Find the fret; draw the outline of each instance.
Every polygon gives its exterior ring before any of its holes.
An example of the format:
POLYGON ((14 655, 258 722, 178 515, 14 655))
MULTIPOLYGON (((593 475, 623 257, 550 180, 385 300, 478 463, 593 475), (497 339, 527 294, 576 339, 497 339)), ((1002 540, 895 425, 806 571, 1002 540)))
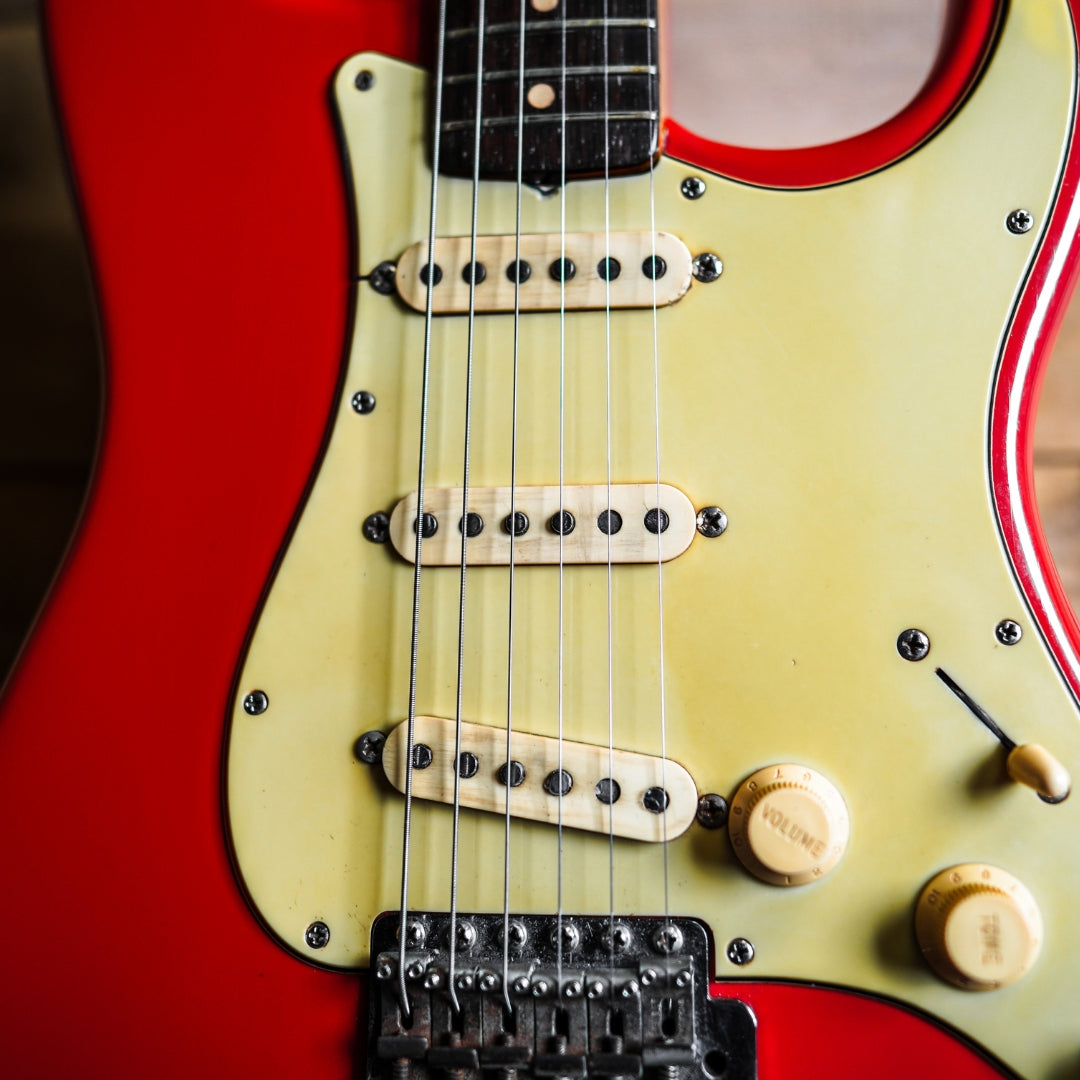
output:
MULTIPOLYGON (((568 31, 584 29, 620 29, 633 28, 655 30, 658 22, 653 18, 588 18, 561 20, 551 19, 540 20, 533 18, 526 21, 527 32, 560 31, 565 27, 568 31)), ((520 31, 520 22, 505 22, 488 25, 485 29, 485 36, 509 34, 517 35, 520 31)), ((447 30, 447 40, 476 37, 478 31, 477 27, 471 26, 447 30)))
MULTIPOLYGON (((551 16, 527 8, 522 41, 519 0, 487 0, 480 96, 479 176, 486 179, 515 179, 520 138, 523 180, 546 185, 580 177, 645 169, 659 150, 657 0, 562 0, 551 16), (523 115, 519 116, 522 89, 526 91, 523 115), (519 89, 520 68, 524 68, 525 85, 519 89)), ((450 175, 472 176, 476 146, 478 0, 462 0, 451 7, 444 62, 440 170, 450 175)))
MULTIPOLYGON (((526 68, 524 73, 526 78, 561 79, 564 74, 569 78, 581 76, 605 76, 609 77, 624 76, 657 75, 658 69, 656 65, 624 65, 605 68, 601 66, 581 66, 526 68)), ((484 83, 497 80, 518 79, 520 69, 516 68, 492 71, 484 71, 482 78, 484 83)), ((476 77, 475 72, 448 75, 444 77, 444 84, 452 84, 475 83, 476 77)))
MULTIPOLYGON (((564 118, 562 112, 550 113, 528 113, 519 118, 516 114, 511 116, 483 117, 481 123, 481 129, 501 127, 515 127, 520 123, 527 125, 544 124, 579 121, 603 122, 606 116, 609 123, 628 121, 656 121, 660 115, 656 111, 595 112, 567 113, 564 118)), ((441 126, 443 131, 475 130, 475 119, 448 121, 441 126)))

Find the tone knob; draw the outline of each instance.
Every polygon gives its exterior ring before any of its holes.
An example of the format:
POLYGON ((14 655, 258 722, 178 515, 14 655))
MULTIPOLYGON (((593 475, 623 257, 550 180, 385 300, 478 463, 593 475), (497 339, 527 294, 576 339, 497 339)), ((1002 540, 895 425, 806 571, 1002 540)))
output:
POLYGON ((1013 983, 1029 971, 1038 957, 1042 936, 1042 918, 1033 897, 1023 884, 1005 870, 980 863, 957 865, 937 874, 924 888, 917 903, 915 923, 916 939, 930 967, 944 980, 965 990, 991 990, 1013 983))
POLYGON ((780 764, 758 770, 742 783, 732 798, 729 816, 729 835, 738 858, 750 872, 765 882, 783 886, 801 885, 817 880, 834 868, 845 850, 849 834, 849 820, 846 806, 838 790, 816 770, 797 764, 780 764))

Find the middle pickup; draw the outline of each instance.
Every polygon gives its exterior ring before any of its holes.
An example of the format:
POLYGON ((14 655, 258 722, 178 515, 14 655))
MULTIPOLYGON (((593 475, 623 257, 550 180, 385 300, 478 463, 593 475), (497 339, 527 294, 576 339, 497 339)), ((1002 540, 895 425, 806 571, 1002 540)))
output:
MULTIPOLYGON (((679 557, 690 545, 696 530, 696 511, 687 496, 674 486, 653 483, 637 484, 518 487, 512 499, 511 487, 472 487, 469 492, 469 515, 464 515, 462 488, 442 488, 425 491, 423 508, 424 520, 421 564, 443 566, 460 565, 463 529, 467 531, 467 561, 469 565, 509 565, 512 547, 514 564, 531 565, 559 564, 654 563, 679 557)), ((417 498, 414 492, 397 504, 390 518, 390 539, 398 553, 412 562, 415 557, 415 532, 417 525, 417 498)))

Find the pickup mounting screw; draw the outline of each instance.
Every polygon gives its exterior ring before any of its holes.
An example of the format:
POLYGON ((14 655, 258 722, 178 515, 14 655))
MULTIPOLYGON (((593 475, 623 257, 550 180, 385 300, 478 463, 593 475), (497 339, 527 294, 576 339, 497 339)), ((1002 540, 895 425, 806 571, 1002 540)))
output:
POLYGON ((373 289, 383 295, 392 295, 395 290, 396 264, 391 261, 384 261, 376 266, 370 274, 369 281, 373 289))
POLYGON ((263 690, 254 690, 247 694, 243 700, 243 705, 244 711, 250 715, 259 715, 263 713, 267 710, 269 703, 268 695, 263 690))
POLYGON ((351 406, 356 413, 363 415, 369 414, 374 410, 376 403, 375 396, 369 391, 363 390, 354 394, 351 399, 351 406))
POLYGON ((1006 226, 1009 232, 1018 235, 1026 233, 1033 227, 1034 221, 1034 215, 1029 211, 1025 209, 1016 209, 1009 213, 1006 219, 1006 226))
POLYGON ((745 966, 753 960, 755 953, 752 943, 746 938, 738 937, 731 940, 726 949, 726 955, 730 962, 738 966, 745 966))
POLYGON ((313 949, 322 949, 327 945, 330 939, 330 931, 328 925, 321 921, 315 921, 306 928, 305 935, 305 941, 308 946, 313 949))
MULTIPOLYGON (((385 734, 381 731, 373 730, 365 733, 354 743, 354 752, 357 758, 363 763, 372 765, 381 763, 382 754, 386 739, 385 734)), ((420 924, 409 924, 411 926, 420 924)))
POLYGON ((728 815, 728 803, 722 796, 710 792, 699 799, 696 815, 697 822, 704 828, 713 830, 721 828, 726 824, 728 815))
POLYGON ((716 506, 706 506, 697 513, 696 526, 699 533, 708 538, 715 538, 725 532, 728 526, 728 518, 724 511, 716 506))
POLYGON ((426 928, 423 923, 418 920, 410 920, 407 925, 406 930, 406 940, 409 946, 415 948, 419 948, 423 946, 426 940, 427 933, 426 928))
POLYGON ((362 532, 365 539, 372 543, 383 544, 389 540, 389 516, 383 512, 377 512, 368 516, 363 523, 362 532))
POLYGON ((367 69, 359 71, 356 76, 354 82, 357 89, 363 92, 370 90, 375 85, 375 76, 373 72, 367 69))
POLYGON ((693 276, 702 283, 711 283, 718 279, 723 271, 723 265, 721 260, 715 253, 702 253, 695 257, 692 268, 693 276))
POLYGON ((698 199, 704 195, 706 191, 706 184, 704 180, 696 176, 691 176, 683 179, 680 185, 680 191, 683 196, 690 200, 694 200, 698 199))
POLYGON ((1002 644, 1008 646, 1014 645, 1021 640, 1023 633, 1022 627, 1016 621, 1009 619, 1005 619, 998 623, 995 629, 995 635, 998 641, 1002 644))
POLYGON ((930 640, 924 632, 915 628, 909 628, 900 633, 896 642, 896 647, 900 656, 906 660, 914 662, 923 660, 930 650, 930 640))

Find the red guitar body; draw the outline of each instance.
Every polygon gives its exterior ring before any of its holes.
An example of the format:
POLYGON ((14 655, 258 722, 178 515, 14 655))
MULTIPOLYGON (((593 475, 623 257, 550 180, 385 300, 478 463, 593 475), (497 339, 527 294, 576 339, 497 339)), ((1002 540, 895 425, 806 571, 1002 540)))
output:
MULTIPOLYGON (((49 0, 45 11, 48 50, 100 304, 106 401, 96 470, 80 528, 56 585, 5 693, 0 720, 0 844, 6 869, 0 914, 6 937, 0 999, 0 1072, 9 1077, 297 1077, 326 1080, 362 1075, 364 978, 309 967, 276 945, 248 908, 232 871, 223 821, 221 771, 224 716, 249 623, 318 457, 339 382, 352 286, 346 190, 328 87, 339 62, 362 49, 425 62, 433 23, 425 4, 393 0, 186 0, 184 4, 130 0, 49 0)), ((895 1005, 824 987, 746 982, 716 988, 750 1002, 757 1016, 760 1078, 944 1075, 975 1079, 1001 1073, 959 1034, 895 1005)), ((808 185, 872 169, 908 151, 949 111, 977 71, 997 16, 994 4, 976 0, 954 21, 934 80, 906 112, 884 128, 825 151, 752 153, 706 144, 670 123, 668 153, 759 182, 808 185)), ((1063 229, 1080 166, 1074 149, 1054 223, 1024 304, 1033 309, 1052 260, 1075 242, 1063 229)), ((1022 305, 1015 334, 1049 342, 1073 275, 1069 270, 1037 321, 1022 305)))

